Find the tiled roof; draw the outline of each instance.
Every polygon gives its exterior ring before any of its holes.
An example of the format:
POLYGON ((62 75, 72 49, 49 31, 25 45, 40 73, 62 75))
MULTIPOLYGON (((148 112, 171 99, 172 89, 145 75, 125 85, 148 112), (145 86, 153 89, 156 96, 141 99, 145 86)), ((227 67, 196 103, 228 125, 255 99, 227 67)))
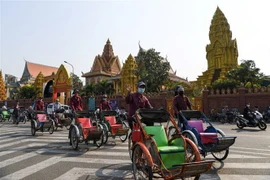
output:
POLYGON ((43 75, 43 76, 47 76, 52 75, 53 71, 56 75, 58 68, 56 67, 54 67, 40 64, 34 63, 27 61, 26 60, 26 65, 28 70, 32 77, 36 78, 41 71, 43 75))

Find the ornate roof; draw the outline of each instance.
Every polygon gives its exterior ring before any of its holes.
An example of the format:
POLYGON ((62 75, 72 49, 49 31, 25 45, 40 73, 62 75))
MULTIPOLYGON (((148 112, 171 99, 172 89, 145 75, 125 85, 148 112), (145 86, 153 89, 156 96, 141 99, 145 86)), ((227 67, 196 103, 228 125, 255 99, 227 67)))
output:
POLYGON ((30 61, 25 61, 25 66, 23 74, 21 80, 23 82, 28 81, 30 79, 35 79, 41 71, 43 75, 46 76, 52 75, 52 74, 57 72, 58 68, 56 67, 49 66, 36 63, 28 62, 30 61))
POLYGON ((104 47, 102 55, 97 55, 95 58, 90 72, 88 72, 82 75, 82 77, 89 77, 100 74, 100 75, 105 74, 111 76, 113 76, 119 74, 121 71, 121 65, 118 56, 115 56, 113 50, 113 48, 109 39, 108 39, 104 47))

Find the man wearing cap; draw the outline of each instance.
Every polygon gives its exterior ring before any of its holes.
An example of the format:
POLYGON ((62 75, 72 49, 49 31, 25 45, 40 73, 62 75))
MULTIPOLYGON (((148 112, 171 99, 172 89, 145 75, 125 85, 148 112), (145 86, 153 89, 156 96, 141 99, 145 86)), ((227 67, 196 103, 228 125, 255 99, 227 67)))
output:
POLYGON ((125 100, 127 101, 125 102, 129 105, 128 116, 128 122, 131 129, 132 129, 132 123, 134 120, 134 118, 132 117, 135 113, 137 109, 142 108, 153 108, 146 96, 143 95, 143 94, 145 90, 145 83, 141 81, 137 83, 137 92, 133 93, 130 93, 130 89, 128 86, 128 89, 127 87, 128 93, 125 100))
POLYGON ((71 107, 73 111, 81 111, 83 110, 82 101, 81 97, 78 95, 79 91, 78 90, 74 90, 73 95, 70 100, 70 107, 71 107))
POLYGON ((112 108, 109 103, 107 99, 107 95, 105 94, 104 94, 101 101, 100 100, 99 108, 100 106, 100 111, 105 111, 112 110, 112 108))
POLYGON ((188 97, 184 95, 184 88, 181 86, 179 86, 176 90, 176 92, 179 94, 175 96, 173 102, 173 109, 176 117, 180 110, 187 110, 189 108, 191 111, 191 105, 190 101, 188 97))

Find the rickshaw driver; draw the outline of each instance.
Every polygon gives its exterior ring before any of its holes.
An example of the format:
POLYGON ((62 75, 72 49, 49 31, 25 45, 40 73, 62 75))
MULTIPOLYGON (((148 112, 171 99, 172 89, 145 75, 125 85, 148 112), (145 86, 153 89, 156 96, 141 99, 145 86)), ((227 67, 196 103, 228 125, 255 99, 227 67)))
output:
POLYGON ((112 108, 109 103, 107 99, 107 95, 105 94, 104 94, 101 101, 100 100, 99 108, 100 106, 100 111, 107 111, 112 110, 112 108))
POLYGON ((178 86, 176 90, 176 94, 177 94, 174 98, 173 102, 173 106, 174 114, 177 119, 178 115, 178 114, 180 110, 187 110, 189 108, 191 110, 192 110, 190 101, 188 97, 184 95, 184 88, 182 86, 178 86))
POLYGON ((70 107, 71 107, 73 111, 81 111, 83 110, 82 101, 82 100, 78 93, 80 92, 78 90, 74 90, 73 95, 70 100, 70 107))
POLYGON ((147 108, 151 109, 153 108, 146 96, 143 95, 143 94, 145 90, 145 83, 141 81, 137 83, 137 92, 133 93, 131 93, 131 91, 130 87, 127 87, 128 93, 125 99, 126 100, 126 104, 130 105, 129 106, 128 112, 128 116, 127 121, 128 119, 129 126, 131 129, 131 131, 133 127, 132 122, 136 120, 135 119, 133 116, 134 116, 137 109, 142 108, 147 108))

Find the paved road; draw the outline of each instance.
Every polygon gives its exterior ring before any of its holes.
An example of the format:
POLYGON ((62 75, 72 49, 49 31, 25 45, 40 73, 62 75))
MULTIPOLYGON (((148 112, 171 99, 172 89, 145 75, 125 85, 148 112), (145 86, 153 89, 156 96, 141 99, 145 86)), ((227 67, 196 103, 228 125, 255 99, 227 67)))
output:
MULTIPOLYGON (((31 180, 49 180, 53 179, 58 180, 74 179, 84 180, 96 179, 101 180, 109 179, 113 180, 124 179, 132 179, 131 164, 127 150, 127 143, 123 143, 118 139, 115 140, 110 138, 108 144, 98 149, 94 146, 89 145, 79 144, 79 151, 72 150, 67 139, 68 130, 59 130, 51 135, 47 132, 42 133, 38 132, 35 137, 30 134, 30 126, 29 121, 25 124, 14 125, 7 122, 0 124, 0 180, 14 180, 18 179, 31 180)), ((223 163, 216 161, 210 171, 202 175, 200 180, 247 180, 270 180, 270 130, 262 131, 255 129, 243 130, 239 131, 234 125, 223 125, 217 124, 216 126, 221 128, 227 135, 237 136, 236 143, 230 149, 230 153, 228 157, 223 163)), ((213 159, 212 155, 208 155, 206 159, 213 159)))

